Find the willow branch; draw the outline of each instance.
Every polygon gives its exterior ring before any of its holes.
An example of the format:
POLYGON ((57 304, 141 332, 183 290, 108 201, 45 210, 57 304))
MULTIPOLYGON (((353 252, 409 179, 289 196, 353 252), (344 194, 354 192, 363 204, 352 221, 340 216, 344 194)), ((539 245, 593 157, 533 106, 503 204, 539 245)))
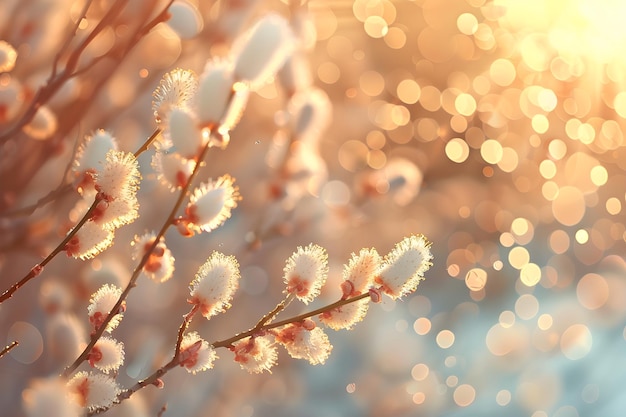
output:
POLYGON ((193 181, 197 175, 210 147, 210 141, 208 141, 198 158, 198 162, 194 168, 186 184, 180 191, 178 197, 169 214, 158 233, 156 235, 154 240, 140 261, 136 266, 127 285, 120 296, 118 300, 99 328, 94 332, 89 343, 75 361, 63 371, 63 376, 67 377, 75 371, 82 362, 86 360, 91 350, 107 328, 108 324, 119 311, 131 290, 136 284, 136 282, 149 258, 152 253, 169 227, 172 225, 176 215, 187 195, 189 189, 193 181))
MULTIPOLYGON (((286 307, 293 298, 288 296, 271 311, 258 322, 256 326, 246 332, 241 333, 228 339, 212 343, 213 348, 227 348, 237 341, 271 329, 298 322, 313 316, 318 315, 344 305, 349 304, 370 297, 370 293, 368 292, 347 299, 343 299, 312 311, 291 317, 281 321, 265 324, 260 324, 270 320, 279 312, 286 307)), ((115 403, 119 403, 129 398, 136 392, 150 385, 159 385, 159 379, 172 369, 179 365, 180 361, 180 350, 178 345, 175 353, 170 361, 157 370, 152 374, 119 394, 116 399, 115 403)), ((108 410, 108 407, 90 412, 87 416, 92 416, 108 410)), ((185 327, 186 315, 181 328, 185 327)), ((181 339, 181 332, 179 328, 179 333, 178 338, 181 339)), ((192 309, 188 315, 192 313, 192 309)))
MULTIPOLYGON (((93 212, 102 198, 97 194, 92 204, 86 213, 74 227, 58 245, 53 250, 46 258, 36 265, 20 280, 14 284, 0 296, 0 303, 1 303, 11 298, 16 291, 28 282, 40 274, 45 266, 58 254, 65 249, 66 245, 85 223, 90 219, 93 212)), ((144 143, 134 155, 136 157, 146 150, 149 146, 161 132, 160 129, 156 129, 148 139, 144 143)))
POLYGON ((8 345, 0 351, 0 358, 1 358, 10 351, 14 348, 19 345, 19 342, 17 340, 8 345))
POLYGON ((271 329, 298 322, 303 320, 332 310, 338 307, 358 301, 365 298, 370 297, 370 294, 367 292, 362 294, 349 298, 339 300, 331 304, 324 306, 312 311, 298 315, 279 321, 263 325, 258 328, 256 326, 249 330, 238 334, 230 338, 215 342, 210 344, 215 348, 224 347, 230 347, 234 343, 240 340, 263 332, 271 329))
POLYGON ((103 198, 98 195, 95 198, 93 203, 83 217, 58 245, 53 250, 50 254, 39 263, 34 266, 23 278, 14 284, 0 296, 0 303, 1 303, 11 298, 16 291, 28 282, 40 274, 45 266, 59 253, 65 249, 66 245, 90 218, 97 205, 101 200, 103 198))
POLYGON ((293 293, 289 293, 274 309, 261 318, 252 330, 260 331, 263 326, 270 322, 283 310, 291 303, 295 296, 293 293))
POLYGON ((199 304, 194 304, 191 310, 184 317, 183 321, 180 326, 178 331, 175 350, 174 357, 178 357, 180 351, 184 333, 188 327, 199 308, 199 304))

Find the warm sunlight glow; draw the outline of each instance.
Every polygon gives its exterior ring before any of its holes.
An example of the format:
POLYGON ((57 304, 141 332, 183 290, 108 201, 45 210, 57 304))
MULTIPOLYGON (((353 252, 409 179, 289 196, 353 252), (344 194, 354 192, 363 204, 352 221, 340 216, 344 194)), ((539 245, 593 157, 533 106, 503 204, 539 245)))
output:
POLYGON ((601 64, 626 63, 623 57, 623 51, 626 44, 626 26, 623 21, 623 17, 626 13, 626 3, 621 0, 556 0, 552 1, 536 0, 519 1, 515 0, 495 0, 493 4, 501 9, 500 23, 504 26, 521 33, 527 34, 521 45, 523 58, 532 69, 543 66, 547 69, 550 64, 549 60, 557 55, 571 67, 579 65, 578 59, 591 60, 601 64))

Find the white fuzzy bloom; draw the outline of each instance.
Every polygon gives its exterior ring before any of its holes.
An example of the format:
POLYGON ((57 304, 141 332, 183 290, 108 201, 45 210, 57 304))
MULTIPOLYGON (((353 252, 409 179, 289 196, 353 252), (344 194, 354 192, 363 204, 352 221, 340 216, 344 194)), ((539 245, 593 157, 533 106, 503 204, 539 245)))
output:
POLYGON ((51 278, 42 282, 39 292, 39 296, 38 298, 40 307, 48 314, 53 314, 59 312, 64 312, 70 310, 74 300, 74 296, 68 287, 68 285, 55 278, 51 278))
POLYGON ((17 57, 17 53, 13 46, 4 40, 0 40, 0 73, 7 72, 11 71, 14 67, 17 57))
POLYGON ((106 160, 106 154, 111 150, 118 150, 118 141, 110 132, 100 129, 86 137, 84 142, 79 148, 74 166, 74 171, 78 173, 82 173, 90 170, 95 171, 101 167, 101 163, 106 160))
POLYGON ((87 360, 92 367, 95 367, 105 373, 109 373, 111 371, 117 371, 124 361, 124 347, 123 343, 109 337, 103 336, 96 343, 90 352, 87 360))
POLYGON ((253 90, 266 83, 278 70, 293 51, 295 43, 293 34, 286 19, 276 14, 268 14, 262 18, 245 34, 236 40, 233 46, 233 53, 235 65, 235 77, 237 81, 242 81, 250 85, 253 90))
POLYGON ((278 354, 275 344, 266 336, 261 337, 247 338, 234 343, 231 349, 235 355, 234 360, 240 364, 241 368, 251 373, 261 373, 265 371, 270 371, 272 367, 276 364, 278 354))
POLYGON ((312 88, 298 92, 292 98, 289 104, 289 110, 293 117, 293 132, 300 140, 317 141, 330 123, 332 111, 332 104, 326 93, 320 89, 312 87, 312 88))
POLYGON ((306 54, 302 50, 298 50, 288 57, 283 66, 278 72, 278 78, 283 88, 287 91, 288 95, 292 95, 299 91, 305 90, 312 85, 313 81, 309 62, 306 58, 306 54))
POLYGON ((152 109, 157 123, 162 123, 167 117, 172 108, 189 107, 197 89, 198 80, 196 75, 193 71, 177 68, 165 74, 160 82, 159 86, 154 90, 153 95, 152 109))
POLYGON ((45 324, 46 327, 45 336, 47 352, 46 353, 51 360, 57 363, 70 363, 81 353, 86 341, 86 333, 83 327, 84 318, 80 322, 73 313, 56 313, 45 324))
POLYGON ((317 327, 309 330, 296 322, 287 326, 277 334, 277 341, 283 344, 292 358, 299 359, 306 359, 311 365, 323 364, 332 351, 332 347, 326 334, 321 328, 317 327))
POLYGON ((78 372, 67 384, 67 388, 78 404, 91 410, 98 408, 107 407, 111 406, 119 393, 120 389, 115 381, 106 375, 83 372, 78 372))
POLYGON ((348 264, 344 266, 343 277, 344 281, 349 281, 352 288, 350 292, 344 295, 349 297, 361 294, 369 288, 374 282, 375 275, 380 265, 381 257, 374 248, 364 249, 360 251, 358 255, 353 253, 348 264))
POLYGON ((113 254, 107 254, 102 257, 101 262, 101 268, 97 270, 94 269, 92 264, 84 263, 79 273, 79 278, 80 282, 77 282, 73 285, 79 285, 86 294, 93 294, 101 287, 107 283, 116 287, 124 287, 128 282, 131 272, 128 268, 126 258, 123 262, 120 257, 113 254))
POLYGON ((392 198, 395 203, 402 207, 407 205, 413 201, 420 191, 423 179, 423 174, 420 168, 412 161, 408 159, 396 156, 389 159, 385 167, 377 172, 383 177, 383 181, 388 184, 387 196, 392 198))
POLYGON ((181 343, 181 348, 180 355, 181 359, 180 366, 185 367, 187 371, 193 374, 212 368, 217 355, 215 349, 207 342, 201 338, 197 332, 191 332, 185 335, 181 343), (199 346, 195 343, 200 342, 199 346))
POLYGON ((139 217, 138 211, 139 205, 137 197, 133 194, 129 194, 124 198, 118 198, 109 202, 101 200, 93 213, 91 220, 105 230, 110 230, 112 231, 124 225, 131 223, 139 217))
POLYGON ((190 285, 190 290, 191 298, 189 302, 198 306, 202 315, 208 319, 213 316, 226 310, 231 306, 230 302, 239 284, 240 275, 238 262, 234 256, 227 256, 218 252, 213 252, 204 264, 199 269, 190 285))
POLYGON ((63 379, 56 377, 42 379, 37 379, 31 382, 28 388, 23 391, 22 395, 24 411, 28 417, 78 417, 82 415, 82 408, 74 401, 69 392, 63 379))
POLYGON ((70 256, 84 260, 89 259, 94 257, 112 245, 114 236, 113 232, 92 221, 87 221, 69 241, 64 249, 66 253, 70 256))
POLYGON ((162 254, 152 254, 148 263, 144 267, 143 272, 154 281, 159 282, 164 282, 170 279, 173 275, 175 268, 175 259, 171 251, 167 248, 165 248, 162 254))
POLYGON ((179 1, 174 1, 168 10, 170 17, 166 23, 183 39, 189 39, 195 37, 203 29, 203 23, 202 16, 196 6, 185 0, 177 0, 179 1))
POLYGON ((315 244, 310 244, 305 247, 297 247, 297 249, 287 261, 284 270, 284 282, 287 284, 286 293, 293 293, 302 301, 307 304, 318 296, 327 278, 328 269, 327 258, 327 254, 325 249, 315 244))
POLYGON ((400 241, 390 253, 386 255, 382 264, 376 274, 375 282, 381 286, 381 290, 392 298, 396 299, 411 292, 415 291, 420 281, 424 279, 424 274, 431 266, 432 255, 430 251, 430 244, 423 235, 413 235, 400 241))
POLYGON ((233 66, 230 61, 221 59, 212 59, 206 63, 203 73, 200 76, 198 90, 195 99, 195 106, 199 121, 202 127, 207 127, 212 130, 219 126, 228 109, 233 89, 234 80, 233 75, 233 66))
POLYGON ((152 159, 152 166, 158 174, 158 178, 161 183, 167 186, 172 192, 183 187, 187 182, 196 164, 194 160, 184 158, 176 153, 167 154, 162 152, 156 152, 152 159))
POLYGON ((185 211, 185 220, 191 230, 197 232, 214 230, 225 222, 231 215, 231 211, 237 206, 237 202, 241 199, 238 189, 234 184, 234 179, 228 175, 224 175, 216 180, 205 183, 196 188, 190 198, 190 202, 185 211))
POLYGON ((31 121, 22 128, 25 133, 34 139, 41 140, 45 140, 51 137, 56 132, 58 125, 57 118, 56 116, 49 107, 44 105, 39 107, 36 112, 31 121))
POLYGON ((296 146, 290 148, 285 170, 286 174, 289 179, 287 190, 288 194, 295 199, 299 199, 308 194, 318 196, 322 186, 326 183, 328 176, 328 171, 325 160, 320 153, 318 144, 311 141, 298 141, 296 146))
MULTIPOLYGON (((247 105, 250 94, 250 90, 247 88, 241 87, 241 83, 237 83, 234 88, 229 105, 221 121, 219 132, 223 134, 232 130, 239 122, 247 105)), ((224 148, 224 144, 220 147, 224 148)))
POLYGON ((354 302, 337 307, 329 311, 322 313, 318 317, 323 324, 334 330, 350 329, 364 318, 369 308, 369 298, 365 298, 354 302))
POLYGON ((140 176, 138 162, 133 153, 121 151, 111 150, 106 153, 106 160, 102 167, 96 171, 96 189, 104 194, 106 200, 111 201, 117 199, 124 199, 130 197, 135 196, 139 185, 140 176))
MULTIPOLYGON (((88 309, 89 320, 94 331, 100 327, 119 299, 122 293, 121 289, 112 285, 106 284, 101 287, 97 292, 92 295, 88 309)), ((123 316, 123 312, 117 312, 107 326, 106 331, 110 332, 117 327, 123 316)))
POLYGON ((172 107, 167 114, 166 125, 164 134, 173 146, 175 151, 185 158, 190 159, 195 157, 199 152, 204 142, 203 134, 199 126, 199 121, 195 113, 187 107, 172 107))

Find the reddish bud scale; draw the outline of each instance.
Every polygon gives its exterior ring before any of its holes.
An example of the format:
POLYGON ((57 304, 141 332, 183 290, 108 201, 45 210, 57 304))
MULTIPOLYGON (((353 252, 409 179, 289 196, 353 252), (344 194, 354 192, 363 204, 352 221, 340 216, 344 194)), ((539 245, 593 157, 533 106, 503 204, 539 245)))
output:
POLYGON ((189 299, 186 301, 190 304, 194 305, 194 308, 198 309, 203 316, 209 315, 211 311, 213 308, 213 304, 210 304, 205 301, 205 302, 199 297, 194 296, 189 299))
POLYGON ((235 361, 239 363, 247 363, 250 358, 249 353, 254 349, 255 345, 255 340, 253 336, 247 340, 240 343, 236 346, 231 346, 229 349, 235 353, 235 361))
POLYGON ((92 211, 90 219, 93 221, 99 221, 103 216, 105 212, 109 205, 106 199, 104 199, 99 201, 93 211, 92 211))
POLYGON ((151 255, 145 265, 143 269, 148 272, 154 273, 160 270, 162 266, 162 264, 160 260, 160 257, 152 255, 151 255))
POLYGON ((340 286, 342 293, 342 299, 347 299, 347 298, 352 296, 359 295, 359 293, 354 291, 355 287, 353 282, 348 280, 341 282, 340 286))
POLYGON ((176 182, 176 186, 182 188, 187 185, 188 178, 187 174, 181 171, 177 171, 175 177, 176 182))
POLYGON ((382 293, 380 289, 372 288, 370 288, 368 292, 373 303, 380 303, 382 300, 382 293))
POLYGON ((174 223, 175 224, 177 229, 181 236, 186 237, 191 237, 195 235, 194 231, 189 227, 189 222, 185 220, 181 219, 177 219, 174 223))
POLYGON ((71 257, 72 256, 76 256, 79 252, 79 239, 77 236, 73 236, 66 244, 64 249, 67 255, 67 256, 71 257))
POLYGON ((287 326, 287 327, 275 333, 275 337, 277 342, 284 344, 286 343, 293 342, 295 339, 296 335, 299 330, 297 327, 293 326, 287 326))
POLYGON ((43 271, 44 267, 39 264, 36 264, 31 270, 31 274, 34 276, 38 276, 43 271))
POLYGON ((98 328, 100 328, 103 323, 106 316, 102 313, 101 312, 97 312, 91 316, 90 315, 89 320, 92 325, 93 331, 94 334, 96 332, 98 328))
POLYGON ((300 324, 303 328, 309 331, 314 330, 312 329, 316 328, 316 323, 312 320, 308 318, 306 319, 304 319, 300 324))
POLYGON ((198 360, 198 353, 202 345, 202 340, 198 340, 190 346, 186 348, 180 352, 179 361, 179 365, 182 367, 194 367, 198 360))
POLYGON ((269 188, 268 192, 269 196, 272 200, 278 200, 284 197, 286 194, 284 186, 282 183, 276 183, 269 184, 269 188))
POLYGON ((90 385, 89 384, 89 380, 85 378, 76 388, 76 393, 80 394, 79 395, 75 397, 79 403, 80 406, 84 407, 87 406, 86 401, 88 397, 90 385))
POLYGON ((303 280, 298 276, 292 276, 287 284, 287 293, 295 293, 298 297, 302 297, 306 296, 309 290, 308 282, 303 280))
POLYGON ((80 173, 78 178, 75 184, 77 190, 82 194, 83 191, 87 189, 95 189, 95 181, 94 176, 96 170, 90 169, 81 173, 80 173))
POLYGON ((190 205, 185 208, 185 216, 186 216, 183 220, 188 223, 197 224, 200 220, 197 214, 196 215, 197 209, 198 208, 194 205, 190 205))
POLYGON ((87 359, 88 359, 89 364, 93 367, 94 367, 96 363, 102 360, 102 353, 98 346, 94 346, 90 352, 87 359))

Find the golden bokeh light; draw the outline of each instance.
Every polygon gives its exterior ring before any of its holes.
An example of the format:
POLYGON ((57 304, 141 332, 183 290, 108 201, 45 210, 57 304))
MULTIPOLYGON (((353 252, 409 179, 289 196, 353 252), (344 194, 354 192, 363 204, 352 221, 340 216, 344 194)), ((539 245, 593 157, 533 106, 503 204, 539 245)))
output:
POLYGON ((413 367, 411 371, 411 375, 413 379, 417 381, 421 381, 425 380, 428 376, 430 371, 428 366, 427 365, 423 363, 419 363, 414 366, 413 367))
POLYGON ((436 341, 439 347, 443 349, 447 349, 451 347, 454 343, 455 339, 455 337, 454 333, 449 330, 443 330, 438 333, 436 337, 436 341))
POLYGON ((459 138, 454 138, 446 143, 445 151, 448 158, 452 161, 457 163, 461 163, 465 161, 469 155, 469 147, 463 139, 459 138))
POLYGON ((584 196, 582 192, 579 188, 572 186, 565 186, 560 189, 558 194, 552 202, 552 213, 557 221, 566 226, 571 226, 575 225, 581 221, 586 211, 584 196))
POLYGON ((465 279, 465 282, 468 288, 472 291, 478 291, 482 290, 485 286, 487 282, 487 272, 480 268, 474 268, 467 272, 465 279))
POLYGON ((581 278, 576 287, 576 291, 577 297, 582 306, 590 310, 596 310, 604 306, 607 302, 609 298, 609 286, 606 280, 603 276, 593 273, 589 273, 581 278))
POLYGON ((419 335, 424 335, 429 333, 431 329, 432 325, 430 320, 429 319, 424 317, 419 317, 414 323, 413 327, 415 332, 419 335))
POLYGON ((468 384, 462 384, 457 387, 454 391, 453 397, 456 404, 461 407, 465 407, 471 405, 475 399, 476 395, 476 391, 475 391, 474 387, 468 384))
POLYGON ((520 296, 517 300, 515 304, 515 311, 518 317, 524 320, 529 320, 535 317, 539 310, 539 302, 537 298, 531 294, 525 294, 520 296))
POLYGON ((541 278, 541 269, 537 264, 533 263, 527 263, 521 268, 520 273, 520 278, 523 284, 529 287, 532 287, 538 284, 541 278))
POLYGON ((592 335, 588 327, 583 324, 575 324, 568 327, 563 333, 561 337, 560 346, 564 356, 571 360, 579 360, 583 358, 588 354, 592 347, 593 340, 592 335))
POLYGON ((511 249, 508 256, 509 263, 516 269, 520 270, 530 262, 530 256, 528 250, 524 247, 518 246, 511 249))

